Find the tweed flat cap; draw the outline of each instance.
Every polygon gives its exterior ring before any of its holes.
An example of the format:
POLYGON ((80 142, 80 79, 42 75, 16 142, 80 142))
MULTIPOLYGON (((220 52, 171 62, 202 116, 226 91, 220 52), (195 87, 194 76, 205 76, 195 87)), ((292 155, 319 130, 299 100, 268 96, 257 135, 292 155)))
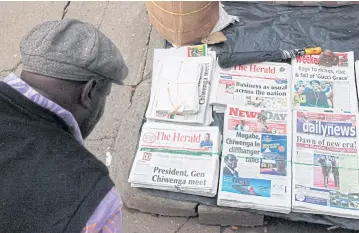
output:
POLYGON ((125 79, 128 73, 128 69, 121 54, 111 40, 102 33, 93 25, 72 19, 65 19, 67 20, 51 21, 42 23, 34 27, 21 41, 20 48, 23 64, 23 70, 50 77, 67 80, 80 81, 87 81, 91 79, 109 79, 115 83, 121 84, 123 79, 125 79))

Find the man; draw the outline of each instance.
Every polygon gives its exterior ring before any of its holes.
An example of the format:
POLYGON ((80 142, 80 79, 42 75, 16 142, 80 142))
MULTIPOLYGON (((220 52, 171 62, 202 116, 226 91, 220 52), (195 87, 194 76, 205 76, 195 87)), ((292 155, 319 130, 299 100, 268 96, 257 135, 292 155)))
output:
POLYGON ((324 186, 326 187, 328 186, 329 176, 331 169, 331 162, 327 161, 327 157, 324 155, 322 155, 320 159, 318 161, 319 165, 320 163, 321 168, 324 181, 324 186))
POLYGON ((243 120, 241 120, 241 125, 240 126, 238 125, 237 124, 235 130, 240 131, 244 131, 245 132, 249 131, 249 127, 247 126, 245 121, 243 120))
POLYGON ((309 113, 307 112, 303 112, 303 117, 302 119, 300 118, 297 119, 297 132, 303 132, 304 123, 305 124, 311 123, 309 121, 309 113))
POLYGON ((122 201, 111 180, 106 166, 97 159, 83 146, 83 141, 90 133, 103 115, 106 99, 110 92, 112 83, 120 84, 127 75, 128 71, 120 53, 114 44, 94 26, 75 20, 62 20, 42 23, 31 30, 22 40, 20 47, 23 65, 23 70, 20 77, 10 74, 0 85, 0 144, 1 154, 0 158, 1 184, 0 232, 67 232, 71 233, 90 232, 121 232, 121 215, 122 201))
POLYGON ((202 148, 211 149, 213 145, 213 143, 211 139, 210 140, 210 135, 211 134, 207 133, 205 135, 205 140, 200 142, 200 147, 202 148))
POLYGON ((306 96, 307 106, 314 107, 325 108, 329 108, 328 98, 329 98, 330 93, 326 94, 326 92, 321 90, 320 86, 320 82, 317 80, 313 80, 309 82, 312 88, 311 90, 306 92, 306 96))
POLYGON ((239 175, 237 171, 235 170, 237 167, 238 160, 237 159, 233 154, 229 154, 224 158, 225 166, 223 169, 223 175, 230 176, 239 177, 239 175))
POLYGON ((338 187, 340 186, 339 177, 339 169, 337 165, 337 161, 336 161, 335 157, 333 157, 330 159, 331 165, 332 173, 334 177, 335 186, 338 187))
POLYGON ((257 132, 261 132, 266 133, 268 131, 268 127, 266 121, 267 120, 266 113, 263 109, 257 116, 257 122, 260 124, 257 124, 257 132))
POLYGON ((305 84, 304 81, 300 80, 298 80, 295 86, 294 99, 294 105, 297 106, 306 106, 306 93, 308 90, 308 89, 305 84))

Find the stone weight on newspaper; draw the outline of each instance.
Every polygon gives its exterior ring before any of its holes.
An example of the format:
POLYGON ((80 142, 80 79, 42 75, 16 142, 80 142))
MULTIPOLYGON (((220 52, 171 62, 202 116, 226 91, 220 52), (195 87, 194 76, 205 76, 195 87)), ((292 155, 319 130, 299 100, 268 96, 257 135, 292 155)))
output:
POLYGON ((199 219, 201 224, 214 225, 218 225, 227 226, 231 225, 249 227, 260 226, 264 225, 264 215, 260 214, 251 213, 246 211, 232 208, 224 208, 220 207, 203 205, 199 205, 198 210, 199 219))

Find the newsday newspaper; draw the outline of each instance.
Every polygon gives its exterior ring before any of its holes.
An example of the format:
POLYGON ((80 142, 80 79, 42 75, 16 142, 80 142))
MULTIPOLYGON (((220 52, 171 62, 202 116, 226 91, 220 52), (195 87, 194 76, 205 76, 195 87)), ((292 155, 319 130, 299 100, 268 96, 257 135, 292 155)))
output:
POLYGON ((354 52, 332 53, 328 54, 327 56, 325 52, 321 55, 311 55, 299 56, 292 59, 293 80, 292 95, 293 104, 296 109, 304 109, 309 110, 315 108, 319 108, 323 110, 341 111, 354 113, 358 112, 358 103, 355 85, 354 58, 354 52), (323 60, 319 66, 319 63, 321 58, 323 60))
POLYGON ((357 147, 357 138, 358 114, 332 113, 325 113, 319 110, 310 112, 297 110, 294 113, 293 158, 293 190, 292 205, 293 211, 318 214, 323 214, 342 217, 359 219, 359 177, 357 147))
POLYGON ((291 112, 286 110, 260 109, 232 105, 228 105, 225 114, 220 180, 217 205, 244 208, 248 208, 285 213, 289 213, 291 209, 291 112))
POLYGON ((161 123, 147 122, 143 126, 138 148, 132 167, 130 175, 128 180, 132 186, 195 194, 212 197, 216 195, 218 185, 219 167, 219 153, 220 135, 218 127, 208 127, 180 126, 168 123, 161 123))
POLYGON ((240 65, 227 69, 216 66, 216 72, 213 78, 213 82, 210 97, 210 104, 216 106, 225 106, 229 104, 252 107, 275 109, 286 108, 290 106, 290 86, 292 72, 290 64, 269 62, 265 62, 256 64, 240 65))

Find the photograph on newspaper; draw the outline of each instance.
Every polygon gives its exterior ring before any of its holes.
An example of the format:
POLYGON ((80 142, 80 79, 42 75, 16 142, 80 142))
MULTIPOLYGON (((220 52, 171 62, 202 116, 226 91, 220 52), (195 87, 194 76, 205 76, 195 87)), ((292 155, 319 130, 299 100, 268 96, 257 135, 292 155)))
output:
POLYGON ((213 81, 210 97, 210 104, 224 105, 231 104, 250 107, 278 109, 288 107, 290 102, 290 95, 288 95, 290 87, 291 73, 291 69, 290 65, 281 63, 264 62, 264 63, 253 64, 236 66, 228 69, 223 69, 217 66, 213 81))
POLYGON ((318 188, 339 189, 339 168, 338 170, 339 162, 339 156, 334 156, 326 154, 319 153, 315 153, 313 156, 313 186, 318 188))
POLYGON ((337 113, 324 113, 317 109, 309 112, 301 110, 294 111, 294 127, 295 131, 293 137, 294 144, 293 159, 293 209, 302 211, 309 210, 319 213, 329 211, 328 214, 345 217, 352 214, 345 209, 357 209, 357 193, 359 193, 359 177, 357 147, 357 121, 358 119, 356 114, 337 113))
POLYGON ((344 52, 342 53, 333 53, 318 55, 312 55, 300 56, 292 59, 293 80, 292 85, 292 96, 293 106, 298 109, 303 109, 320 108, 326 110, 337 110, 354 113, 358 111, 356 94, 354 66, 354 57, 353 52, 344 52))
POLYGON ((333 101, 333 95, 334 97, 333 88, 333 82, 324 81, 316 80, 298 80, 294 86, 294 95, 293 99, 294 103, 294 106, 304 106, 308 107, 327 108, 334 108, 333 101))
POLYGON ((288 134, 290 137, 291 121, 290 111, 284 110, 262 109, 258 109, 251 107, 228 105, 225 114, 225 118, 223 138, 222 160, 219 192, 218 196, 220 205, 228 203, 238 202, 235 207, 243 207, 250 203, 256 209, 263 209, 268 203, 267 199, 271 199, 276 207, 272 206, 273 211, 284 212, 290 211, 291 184, 291 152, 290 148, 291 139, 288 140, 288 134), (236 201, 239 197, 242 201, 236 201))

